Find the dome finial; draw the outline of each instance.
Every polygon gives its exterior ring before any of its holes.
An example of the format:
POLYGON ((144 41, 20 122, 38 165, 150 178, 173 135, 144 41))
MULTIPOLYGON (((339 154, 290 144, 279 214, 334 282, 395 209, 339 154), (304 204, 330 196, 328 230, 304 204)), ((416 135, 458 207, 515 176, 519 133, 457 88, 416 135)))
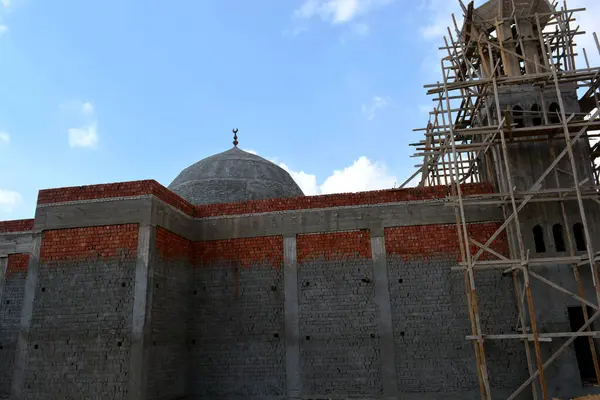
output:
POLYGON ((233 143, 236 148, 238 144, 239 143, 237 139, 239 138, 237 136, 238 130, 239 129, 235 128, 231 131, 234 133, 234 139, 233 143))

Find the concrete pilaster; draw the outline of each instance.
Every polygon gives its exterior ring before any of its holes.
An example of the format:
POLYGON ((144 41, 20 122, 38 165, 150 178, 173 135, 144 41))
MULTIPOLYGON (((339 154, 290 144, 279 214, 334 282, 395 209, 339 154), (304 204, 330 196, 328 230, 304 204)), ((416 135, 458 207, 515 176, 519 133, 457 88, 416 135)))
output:
POLYGON ((4 255, 0 255, 0 302, 3 298, 3 292, 6 273, 7 268, 8 260, 7 256, 4 255))
POLYGON ((148 359, 150 350, 148 346, 150 331, 152 294, 154 275, 154 256, 156 228, 148 225, 139 225, 135 276, 131 338, 128 399, 133 400, 145 400, 147 396, 148 359))
POLYGON ((398 389, 394 339, 391 310, 390 296, 385 243, 384 230, 382 227, 375 229, 371 229, 370 233, 375 287, 375 298, 379 311, 380 319, 379 323, 380 339, 380 349, 382 368, 383 392, 385 398, 392 399, 397 398, 398 389))
POLYGON ((29 260, 22 307, 21 312, 20 327, 15 356, 13 376, 11 384, 11 399, 18 400, 22 398, 22 393, 24 382, 25 369, 28 353, 29 339, 31 327, 31 322, 38 280, 40 264, 40 251, 42 239, 42 233, 40 232, 33 235, 32 248, 29 260))
POLYGON ((300 338, 299 327, 298 280, 296 241, 296 235, 288 237, 284 237, 284 297, 285 319, 286 349, 286 380, 287 394, 288 398, 299 398, 301 393, 300 359, 299 336, 300 338))

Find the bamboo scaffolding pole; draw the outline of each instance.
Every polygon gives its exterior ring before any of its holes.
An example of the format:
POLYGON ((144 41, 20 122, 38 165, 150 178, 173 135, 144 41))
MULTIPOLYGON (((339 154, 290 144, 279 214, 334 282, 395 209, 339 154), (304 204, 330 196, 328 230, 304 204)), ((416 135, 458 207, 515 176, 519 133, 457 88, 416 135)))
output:
MULTIPOLYGON (((477 297, 473 267, 471 259, 470 246, 466 245, 465 250, 466 260, 469 265, 467 269, 468 279, 468 285, 467 290, 470 291, 471 304, 470 313, 472 324, 474 324, 477 336, 482 336, 482 331, 477 301, 477 297)), ((485 356, 483 340, 479 339, 477 343, 476 357, 478 362, 478 369, 481 375, 482 386, 484 390, 481 394, 484 399, 491 400, 492 398, 485 356)), ((455 169, 456 195, 458 200, 459 212, 459 219, 462 226, 462 232, 465 244, 468 238, 468 233, 464 207, 462 203, 462 193, 461 186, 458 182, 458 173, 455 169)), ((452 147, 453 158, 456 159, 455 138, 451 131, 450 136, 452 147)), ((446 105, 450 111, 450 100, 446 97, 446 105)), ((452 121, 452 114, 449 110, 448 115, 449 121, 452 121)), ((444 72, 444 86, 447 82, 447 78, 444 72)), ((449 92, 445 89, 443 93, 447 94, 449 92)), ((443 68, 443 59, 440 64, 443 68)), ((452 127, 449 128, 452 132, 452 127)))
MULTIPOLYGON (((574 149, 598 135, 591 131, 600 127, 599 110, 593 111, 587 121, 583 120, 587 113, 570 113, 567 118, 561 91, 587 87, 587 96, 599 106, 598 93, 600 68, 577 68, 574 38, 583 33, 579 28, 572 29, 575 13, 584 9, 568 9, 567 2, 563 0, 561 9, 548 13, 531 14, 538 8, 532 3, 528 13, 517 15, 514 0, 511 13, 484 20, 470 2, 468 8, 459 0, 465 16, 465 28, 460 32, 454 14, 452 18, 457 38, 449 27, 444 42, 448 55, 440 61, 443 80, 425 87, 436 106, 430 114, 430 124, 414 130, 424 132, 425 140, 410 145, 417 146, 417 156, 422 158, 420 185, 436 184, 451 185, 451 195, 443 205, 454 207, 461 260, 452 270, 463 272, 472 334, 466 338, 473 343, 482 400, 492 398, 484 344, 486 340, 522 340, 524 345, 529 377, 508 399, 512 400, 525 389, 530 387, 534 398, 538 396, 537 382, 543 399, 548 400, 545 370, 578 337, 587 337, 591 351, 595 352, 593 338, 600 337, 600 332, 592 331, 590 325, 600 315, 597 311, 590 318, 587 307, 600 311, 600 286, 598 282, 596 262, 600 259, 600 254, 594 252, 584 205, 593 200, 600 204, 598 178, 579 180, 574 149), (565 203, 574 204, 583 223, 587 254, 576 254, 572 238, 568 235, 569 256, 559 256, 530 258, 524 243, 519 215, 527 204, 552 202, 560 206, 563 226, 570 226, 565 203), (495 270, 512 276, 519 313, 517 325, 522 334, 484 334, 482 330, 475 278, 477 271, 495 270), (578 301, 584 311, 584 325, 576 332, 540 332, 537 327, 531 280, 539 281, 578 301), (517 190, 512 181, 512 169, 509 145, 544 142, 551 154, 551 163, 530 187, 517 190), (540 94, 541 110, 522 110, 523 119, 539 116, 543 121, 541 125, 520 128, 510 122, 510 111, 503 118, 499 94, 516 85, 530 85, 540 94), (501 207, 504 218, 500 225, 484 243, 469 236, 467 215, 471 207, 496 204, 501 207), (545 267, 550 265, 570 267, 577 285, 576 294, 542 276, 545 267), (493 180, 498 193, 465 196, 461 188, 461 183, 493 180), (592 271, 597 304, 585 298, 578 267, 587 265, 592 271), (569 338, 544 363, 541 353, 541 345, 556 338, 569 338), (558 98, 558 123, 549 117, 545 101, 547 95, 558 98), (508 238, 509 256, 497 251, 491 246, 505 230, 508 238), (501 23, 509 23, 517 31, 514 39, 500 37, 501 23), (510 72, 507 59, 516 58, 524 70, 510 72), (570 176, 573 184, 562 188, 559 174, 570 176), (556 187, 545 189, 543 185, 551 173, 556 187), (538 39, 540 43, 539 54, 531 53, 538 39), (498 33, 497 40, 488 34, 495 28, 498 33), (565 148, 556 155, 555 146, 559 144, 565 148), (494 256, 496 260, 481 259, 484 254, 494 256), (536 371, 532 361, 535 352, 536 371)), ((600 382, 600 370, 597 357, 594 353, 593 360, 596 377, 600 382)), ((600 54, 600 45, 594 36, 600 54)))

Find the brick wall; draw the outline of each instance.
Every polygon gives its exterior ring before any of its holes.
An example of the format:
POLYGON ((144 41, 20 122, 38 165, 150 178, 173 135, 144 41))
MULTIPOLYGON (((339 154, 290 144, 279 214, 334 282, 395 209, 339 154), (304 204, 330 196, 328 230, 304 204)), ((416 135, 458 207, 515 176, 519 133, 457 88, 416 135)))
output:
MULTIPOLYGON (((458 261, 460 257, 460 249, 456 224, 438 225, 421 225, 385 228, 386 250, 388 254, 401 256, 406 260, 440 256, 453 255, 458 261)), ((490 238, 501 224, 496 222, 468 224, 469 235, 474 239, 483 244, 490 238)), ((504 231, 492 243, 490 247, 499 254, 508 255, 508 244, 504 231)), ((479 259, 497 259, 496 257, 485 251, 479 259)), ((470 245, 470 249, 472 256, 480 249, 474 245, 470 245)))
POLYGON ((191 321, 189 333, 189 398, 265 398, 285 395, 285 333, 283 301, 283 241, 281 237, 260 238, 240 239, 200 243, 194 243, 194 264, 191 303, 191 321))
POLYGON ((189 241, 160 227, 156 227, 156 258, 153 262, 154 272, 152 286, 151 325, 150 348, 150 356, 148 368, 148 399, 164 399, 179 398, 186 394, 186 389, 188 346, 187 340, 192 270, 189 261, 191 245, 189 241))
POLYGON ((297 258, 298 262, 304 262, 321 259, 328 261, 339 261, 347 259, 361 258, 366 259, 371 258, 371 249, 368 229, 359 231, 338 232, 323 234, 315 234, 299 235, 297 238, 297 258))
POLYGON ((99 258, 117 258, 134 256, 137 249, 137 240, 138 224, 127 224, 125 225, 112 225, 97 227, 74 228, 68 229, 46 231, 43 233, 42 244, 40 251, 40 259, 42 263, 67 262, 99 258))
POLYGON ((303 394, 309 396, 337 395, 371 397, 382 395, 382 383, 379 336, 379 313, 376 305, 369 235, 367 230, 335 233, 303 235, 297 237, 301 374, 303 394))
MULTIPOLYGON (((169 204, 191 216, 199 218, 226 215, 234 215, 291 210, 338 207, 423 200, 440 199, 449 195, 450 191, 447 186, 438 186, 419 188, 396 189, 362 192, 278 199, 256 200, 236 203, 214 204, 194 206, 154 180, 139 181, 70 187, 41 190, 38 195, 38 204, 48 204, 75 201, 138 196, 152 194, 169 204)), ((485 183, 467 184, 462 186, 464 195, 470 195, 493 192, 492 185, 485 183)))
POLYGON ((128 372, 130 357, 130 339, 136 252, 137 246, 137 225, 120 225, 102 227, 69 229, 43 232, 38 280, 35 290, 35 300, 33 308, 23 389, 23 399, 58 398, 87 398, 95 396, 103 398, 122 399, 127 397, 128 372))
MULTIPOLYGON (((447 186, 434 186, 421 188, 395 189, 354 193, 348 193, 280 199, 258 200, 238 203, 202 205, 196 207, 196 217, 206 217, 222 215, 233 215, 290 210, 351 206, 423 200, 440 199, 445 197, 450 193, 447 186)), ((493 191, 492 186, 486 183, 462 185, 466 195, 470 195, 482 193, 489 193, 493 191)))
POLYGON ((193 243, 192 260, 195 266, 208 266, 218 264, 233 264, 247 267, 251 265, 262 264, 268 264, 278 269, 283 263, 283 239, 279 236, 273 236, 271 237, 258 237, 238 239, 220 240, 204 242, 197 242, 193 243))
POLYGON ((189 203, 154 180, 137 181, 105 184, 70 187, 41 190, 38 195, 38 204, 46 204, 76 201, 84 201, 88 200, 125 197, 131 197, 152 194, 169 204, 185 212, 192 216, 194 212, 194 207, 189 203))
POLYGON ((13 364, 20 323, 21 310, 25 285, 29 255, 25 254, 13 254, 8 256, 5 279, 4 278, 3 286, 0 290, 1 295, 0 300, 0 399, 8 398, 10 390, 13 369, 13 364))
POLYGON ((34 220, 32 219, 24 219, 22 220, 0 221, 0 233, 18 232, 22 232, 29 231, 33 230, 34 220))

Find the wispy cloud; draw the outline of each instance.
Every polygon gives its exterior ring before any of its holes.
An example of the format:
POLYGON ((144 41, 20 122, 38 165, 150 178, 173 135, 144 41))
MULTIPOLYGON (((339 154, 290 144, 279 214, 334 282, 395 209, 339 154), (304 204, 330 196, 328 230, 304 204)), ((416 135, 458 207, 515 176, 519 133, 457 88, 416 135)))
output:
MULTIPOLYGON (((291 168, 286 164, 276 159, 270 159, 270 161, 276 164, 289 173, 290 175, 306 195, 311 195, 341 193, 355 192, 393 188, 397 184, 398 180, 394 174, 390 171, 384 163, 371 161, 367 156, 361 156, 349 165, 339 169, 334 169, 332 173, 319 183, 319 180, 316 175, 302 170, 295 170, 291 168)), ((258 153, 248 150, 244 150, 256 154, 258 153)))
POLYGON ((390 100, 391 100, 389 96, 374 96, 371 103, 362 105, 361 112, 366 116, 368 120, 373 120, 376 116, 378 112, 389 105, 390 100))
POLYGON ((0 35, 1 35, 7 31, 8 31, 8 27, 4 22, 4 17, 9 13, 11 5, 11 0, 0 0, 0 35))
POLYGON ((68 129, 68 143, 71 148, 93 148, 97 147, 99 140, 96 123, 93 123, 87 126, 79 128, 72 128, 68 129))
POLYGON ((7 132, 1 131, 0 132, 0 145, 6 145, 10 143, 10 136, 7 132))
POLYGON ((358 23, 353 25, 352 24, 352 28, 353 32, 361 36, 365 36, 369 34, 370 30, 370 26, 364 23, 358 23))
POLYGON ((580 35, 575 38, 577 46, 576 50, 578 54, 577 66, 580 68, 585 68, 585 60, 584 53, 582 49, 585 48, 587 53, 591 68, 600 64, 600 51, 597 47, 593 37, 594 31, 600 34, 600 30, 597 22, 600 18, 600 2, 597 0, 571 0, 567 3, 570 9, 581 8, 586 8, 586 11, 575 13, 573 18, 577 18, 576 25, 580 25, 580 31, 586 31, 585 35, 580 35))
POLYGON ((85 115, 93 115, 94 113, 94 109, 93 105, 89 102, 84 102, 81 106, 81 112, 85 115))
POLYGON ((22 199, 22 195, 16 191, 0 189, 0 211, 7 212, 11 212, 20 204, 22 199))
POLYGON ((395 0, 306 0, 299 8, 294 11, 294 17, 300 19, 320 18, 323 21, 334 24, 340 24, 349 22, 360 16, 364 15, 372 11, 392 3, 395 0))
POLYGON ((73 120, 79 121, 78 126, 67 129, 69 147, 74 148, 96 148, 99 143, 99 139, 95 109, 92 103, 88 101, 78 101, 61 104, 61 108, 66 111, 73 120))
POLYGON ((434 40, 441 41, 442 36, 447 35, 447 27, 453 26, 452 17, 452 13, 454 13, 459 24, 462 19, 462 12, 458 1, 448 0, 424 0, 420 6, 421 12, 420 14, 423 18, 423 24, 420 30, 422 37, 427 40, 434 40))

